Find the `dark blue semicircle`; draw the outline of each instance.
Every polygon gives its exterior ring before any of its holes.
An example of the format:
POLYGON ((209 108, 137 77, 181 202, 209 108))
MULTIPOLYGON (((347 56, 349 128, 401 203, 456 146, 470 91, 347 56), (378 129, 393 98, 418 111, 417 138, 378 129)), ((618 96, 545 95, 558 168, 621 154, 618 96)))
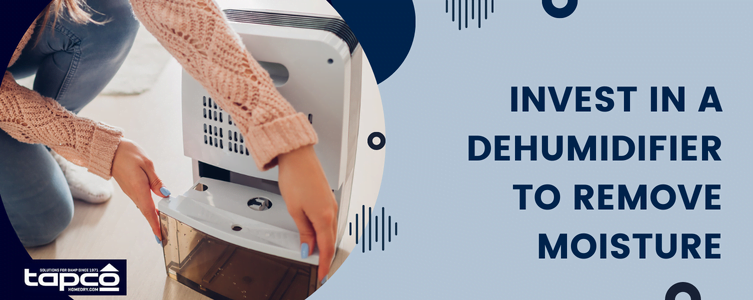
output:
MULTIPOLYGON (((28 266, 32 259, 21 243, 12 226, 2 203, 0 203, 0 236, 3 241, 3 257, 1 261, 4 270, 0 274, 0 282, 4 283, 3 297, 11 299, 26 299, 37 296, 46 299, 72 299, 56 290, 48 291, 44 290, 35 295, 30 295, 23 292, 25 287, 23 274, 24 268, 28 266)), ((29 0, 25 1, 16 1, 12 8, 0 10, 0 28, 3 28, 3 34, 0 40, 0 64, 3 68, 3 74, 16 47, 30 25, 45 6, 49 4, 50 0, 29 0)))
POLYGON ((378 83, 382 82, 391 76, 402 64, 406 58, 412 46, 415 34, 416 22, 415 10, 412 0, 330 0, 330 2, 355 34, 369 60, 378 83))

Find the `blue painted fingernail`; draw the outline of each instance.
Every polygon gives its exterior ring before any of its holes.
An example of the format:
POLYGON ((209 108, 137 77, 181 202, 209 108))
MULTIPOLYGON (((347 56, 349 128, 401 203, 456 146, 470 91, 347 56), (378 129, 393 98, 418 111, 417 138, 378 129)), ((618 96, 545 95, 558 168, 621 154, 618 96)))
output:
POLYGON ((328 279, 328 275, 327 275, 322 279, 321 283, 322 285, 325 284, 328 279))
POLYGON ((161 187, 160 190, 161 193, 166 197, 170 196, 171 192, 165 187, 161 187))
POLYGON ((309 245, 306 243, 302 243, 301 246, 301 255, 302 259, 306 259, 309 255, 309 245))
POLYGON ((162 243, 160 239, 155 235, 154 236, 157 242, 161 247, 162 245, 162 243))

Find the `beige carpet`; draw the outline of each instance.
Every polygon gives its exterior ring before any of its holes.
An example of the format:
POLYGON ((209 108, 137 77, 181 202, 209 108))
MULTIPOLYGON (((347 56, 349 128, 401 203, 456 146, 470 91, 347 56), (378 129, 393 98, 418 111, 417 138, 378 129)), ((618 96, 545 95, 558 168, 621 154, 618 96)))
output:
MULTIPOLYGON (((121 68, 115 76, 100 95, 139 95, 151 89, 167 63, 171 56, 148 31, 142 26, 138 32, 132 49, 121 68)), ((28 88, 33 88, 34 76, 17 81, 22 85, 28 88)))

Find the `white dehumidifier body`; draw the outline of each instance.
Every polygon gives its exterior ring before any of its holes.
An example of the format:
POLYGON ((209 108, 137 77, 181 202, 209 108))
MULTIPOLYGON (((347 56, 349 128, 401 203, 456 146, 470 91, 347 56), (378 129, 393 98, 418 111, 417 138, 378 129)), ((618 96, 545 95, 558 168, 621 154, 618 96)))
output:
MULTIPOLYGON (((158 204, 166 268, 168 276, 212 298, 226 299, 304 299, 317 289, 318 252, 305 259, 301 259, 298 230, 288 212, 277 186, 277 168, 264 172, 258 170, 246 146, 246 139, 241 135, 232 119, 191 76, 184 72, 182 82, 182 106, 184 153, 194 161, 196 182, 184 194, 162 199, 158 204)), ((319 143, 314 147, 339 206, 338 221, 338 244, 343 235, 347 218, 354 165, 361 95, 361 72, 363 55, 360 45, 346 24, 326 1, 298 0, 226 0, 219 3, 230 23, 254 58, 269 72, 277 88, 296 110, 307 115, 319 138, 319 143)))

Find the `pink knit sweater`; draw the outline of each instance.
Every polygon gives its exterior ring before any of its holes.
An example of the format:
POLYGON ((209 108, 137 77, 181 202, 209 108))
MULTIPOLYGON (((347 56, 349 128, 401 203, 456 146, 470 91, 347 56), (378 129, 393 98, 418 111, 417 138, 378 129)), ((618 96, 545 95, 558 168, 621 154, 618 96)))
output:
MULTIPOLYGON (((222 13, 212 0, 130 0, 135 14, 142 23, 180 63, 186 71, 204 86, 221 107, 229 113, 243 135, 247 137, 247 145, 259 169, 264 170, 276 166, 278 155, 318 142, 316 133, 304 115, 296 112, 290 104, 279 94, 267 72, 252 58, 237 35, 231 30, 222 13)), ((72 162, 87 168, 93 173, 107 179, 111 177, 112 162, 122 135, 121 130, 102 123, 79 117, 63 108, 54 100, 18 85, 10 73, 6 72, 0 87, 0 128, 21 142, 44 144, 72 162)), ((32 34, 33 23, 15 50, 9 66, 17 60, 32 34)))

